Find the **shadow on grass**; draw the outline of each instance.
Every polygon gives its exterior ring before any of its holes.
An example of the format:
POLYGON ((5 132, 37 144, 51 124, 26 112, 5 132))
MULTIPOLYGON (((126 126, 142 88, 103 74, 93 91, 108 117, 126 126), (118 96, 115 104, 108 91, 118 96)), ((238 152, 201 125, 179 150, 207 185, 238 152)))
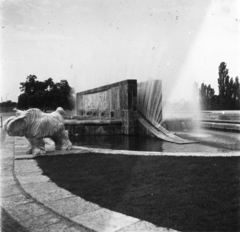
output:
POLYGON ((130 156, 116 155, 94 154, 85 154, 51 157, 41 157, 37 158, 38 165, 49 178, 59 186, 87 200, 109 209, 115 211, 144 220, 148 221, 158 226, 170 228, 182 231, 240 231, 240 225, 239 221, 240 211, 240 157, 177 157, 163 156, 159 157, 143 156, 130 156))

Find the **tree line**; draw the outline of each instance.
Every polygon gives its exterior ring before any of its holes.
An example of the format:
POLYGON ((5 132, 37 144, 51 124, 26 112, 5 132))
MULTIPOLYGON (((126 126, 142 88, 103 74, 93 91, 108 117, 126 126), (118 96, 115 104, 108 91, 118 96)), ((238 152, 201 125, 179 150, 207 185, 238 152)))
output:
POLYGON ((240 88, 239 79, 237 76, 234 80, 233 78, 229 76, 228 72, 227 65, 225 62, 221 62, 219 66, 218 73, 219 75, 218 80, 218 84, 219 94, 215 96, 215 90, 210 86, 212 85, 205 85, 203 82, 199 90, 199 99, 201 106, 202 110, 240 110, 240 88))
POLYGON ((20 83, 20 89, 22 93, 18 96, 17 108, 25 110, 31 108, 38 108, 45 112, 45 111, 50 110, 54 110, 58 107, 62 107, 66 110, 73 110, 75 103, 75 99, 73 95, 74 91, 69 85, 67 80, 62 80, 58 83, 54 83, 52 78, 48 78, 47 80, 43 81, 38 81, 36 75, 28 75, 25 82, 20 83))
MULTIPOLYGON (((58 107, 62 107, 66 110, 70 110, 74 109, 75 104, 75 100, 73 88, 69 86, 68 81, 66 80, 61 80, 60 82, 54 83, 52 78, 48 78, 47 80, 43 81, 38 81, 36 75, 30 75, 26 77, 26 81, 20 83, 20 89, 22 93, 19 95, 17 103, 9 101, 0 103, 0 108, 7 107, 16 107, 19 109, 25 110, 31 108, 38 108, 44 111, 50 110, 54 110, 58 107)), ((240 89, 239 78, 237 77, 234 79, 229 77, 227 66, 225 62, 221 62, 218 71, 219 76, 218 81, 219 95, 215 95, 215 90, 209 85, 202 83, 200 89, 198 89, 198 94, 201 107, 202 110, 240 110, 240 89)), ((196 90, 197 88, 197 82, 196 84, 196 90)))
POLYGON ((0 107, 16 107, 17 105, 17 103, 15 102, 11 102, 13 101, 9 100, 5 102, 1 102, 0 105, 0 107))

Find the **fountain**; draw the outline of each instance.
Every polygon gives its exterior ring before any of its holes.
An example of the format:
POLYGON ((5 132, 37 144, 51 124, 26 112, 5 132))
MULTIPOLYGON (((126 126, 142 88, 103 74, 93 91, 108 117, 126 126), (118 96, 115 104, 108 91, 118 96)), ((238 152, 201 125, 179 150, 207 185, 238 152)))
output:
MULTIPOLYGON (((94 135, 139 135, 147 137, 151 137, 156 139, 179 144, 183 144, 194 143, 192 141, 181 138, 170 132, 165 128, 166 124, 162 125, 163 120, 162 113, 162 80, 152 80, 139 83, 135 80, 126 80, 124 81, 78 93, 77 92, 76 108, 77 116, 69 117, 65 117, 65 126, 68 130, 70 136, 77 135, 83 136, 94 135)), ((186 130, 186 126, 185 122, 179 121, 179 122, 186 130)), ((191 125, 189 123, 188 127, 190 130, 191 125)))
MULTIPOLYGON (((100 148, 103 143, 108 147, 115 149, 128 150, 140 150, 137 144, 146 145, 140 147, 145 151, 178 151, 179 149, 184 152, 185 150, 172 144, 185 144, 184 148, 188 151, 201 151, 199 145, 189 146, 193 143, 207 141, 211 133, 201 130, 200 126, 206 128, 240 131, 239 112, 204 112, 201 122, 195 115, 191 116, 182 115, 177 112, 174 117, 163 118, 162 89, 162 80, 153 80, 137 83, 136 79, 123 81, 78 93, 76 99, 76 116, 66 117, 64 121, 65 127, 68 131, 70 140, 77 145, 99 145, 100 148), (167 142, 171 142, 171 146, 165 144, 163 141, 167 142)), ((223 141, 223 135, 216 135, 222 139, 211 139, 217 147, 221 147, 221 144, 225 144, 226 137, 223 141)), ((238 149, 238 139, 234 136, 230 135, 232 141, 236 141, 226 148, 238 149)), ((212 150, 209 148, 203 148, 203 151, 212 150)))
MULTIPOLYGON (((123 144, 127 144, 126 149, 131 147, 138 150, 137 146, 133 145, 129 147, 130 141, 126 142, 126 137, 133 136, 144 138, 149 141, 145 142, 156 148, 157 151, 162 151, 159 147, 160 142, 162 147, 167 147, 166 151, 172 146, 174 151, 181 149, 173 144, 184 144, 187 151, 191 151, 199 150, 196 145, 189 146, 193 143, 207 141, 211 133, 201 128, 222 128, 240 131, 239 122, 235 123, 239 116, 239 112, 224 115, 217 113, 205 112, 200 114, 196 102, 192 112, 173 112, 175 113, 164 112, 162 98, 162 80, 152 80, 138 83, 136 79, 123 81, 77 93, 76 102, 76 116, 65 117, 65 127, 69 132, 69 136, 73 143, 78 144, 82 141, 80 145, 84 145, 88 146, 93 140, 95 145, 99 145, 104 144, 108 147, 116 148, 115 143, 117 136, 122 145, 119 145, 119 149, 123 149, 123 144), (214 121, 206 115, 218 115, 218 119, 214 121), (232 124, 225 120, 234 117, 232 124), (171 146, 165 146, 164 142, 171 142, 171 146), (108 145, 105 144, 108 140, 108 145), (158 142, 158 145, 153 144, 158 142)), ((141 139, 131 139, 132 144, 143 143, 141 139)), ((218 148, 225 141, 218 142, 218 139, 212 139, 218 148)), ((203 151, 209 150, 204 147, 203 151)), ((221 137, 221 135, 216 136, 221 137)))
MULTIPOLYGON (((69 132, 69 137, 72 143, 75 137, 83 141, 89 136, 92 143, 96 143, 94 148, 84 146, 73 146, 71 150, 55 151, 53 144, 46 144, 47 150, 45 156, 25 155, 21 151, 22 141, 17 143, 14 165, 15 173, 14 177, 25 191, 49 210, 53 210, 58 216, 69 217, 68 221, 76 222, 88 229, 97 230, 102 224, 102 231, 110 230, 112 225, 119 225, 118 231, 134 231, 138 228, 160 230, 167 228, 192 231, 213 228, 217 230, 224 228, 239 229, 238 216, 238 203, 237 198, 239 194, 235 187, 239 184, 238 174, 239 153, 194 143, 180 137, 164 128, 163 124, 167 127, 171 124, 171 120, 165 121, 162 116, 162 110, 161 81, 150 81, 137 84, 137 80, 128 80, 82 92, 77 94, 77 116, 65 117, 65 127, 69 132), (98 140, 94 139, 100 137, 108 142, 104 149, 99 148, 98 140), (162 140, 171 145, 163 150, 162 140), (155 144, 147 141, 154 136, 155 144), (117 146, 124 143, 125 149, 117 146), (109 141, 115 143, 109 147, 109 141), (48 189, 49 183, 54 189, 48 189), (213 206, 206 209, 206 205, 213 206), (40 181, 34 184, 36 179, 40 181), (170 150, 175 146, 175 150, 170 150)), ((186 119, 173 122, 174 126, 178 123, 183 130, 189 130, 193 124, 187 125, 186 119)), ((232 121, 228 116, 219 114, 219 122, 224 119, 232 121)), ((239 113, 233 114, 236 120, 233 125, 239 123, 239 113)), ((63 111, 61 109, 54 112, 62 115, 63 111)), ((222 141, 218 142, 227 141, 225 136, 222 141)), ((234 139, 230 138, 228 145, 234 139)), ((239 139, 233 142, 239 144, 239 139)), ((16 120, 15 116, 9 120, 16 120)))

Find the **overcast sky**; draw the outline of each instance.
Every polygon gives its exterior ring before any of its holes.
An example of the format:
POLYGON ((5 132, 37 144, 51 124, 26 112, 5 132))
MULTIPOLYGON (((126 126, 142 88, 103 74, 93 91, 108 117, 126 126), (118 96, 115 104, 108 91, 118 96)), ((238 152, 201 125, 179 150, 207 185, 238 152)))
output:
POLYGON ((187 97, 192 83, 196 81, 199 85, 203 82, 209 84, 217 90, 218 67, 221 61, 226 62, 231 77, 240 76, 240 9, 239 0, 121 0, 37 0, 7 0, 1 2, 1 96, 3 101, 8 100, 17 101, 17 97, 20 93, 19 83, 25 81, 28 75, 34 74, 42 81, 52 77, 55 83, 65 78, 77 92, 127 79, 135 79, 142 81, 153 79, 163 79, 164 100, 173 99, 178 100, 183 97, 187 97))

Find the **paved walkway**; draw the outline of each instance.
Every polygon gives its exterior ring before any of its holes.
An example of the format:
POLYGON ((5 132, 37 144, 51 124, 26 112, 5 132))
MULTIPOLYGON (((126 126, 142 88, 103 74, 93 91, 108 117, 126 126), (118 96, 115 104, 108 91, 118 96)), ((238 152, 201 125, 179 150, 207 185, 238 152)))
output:
MULTIPOLYGON (((68 232, 83 231, 125 232, 130 231, 162 231, 160 232, 173 231, 163 228, 159 228, 152 224, 145 221, 106 209, 85 200, 59 187, 46 176, 42 175, 42 170, 38 167, 37 163, 32 156, 25 155, 25 151, 27 147, 27 141, 25 138, 13 137, 7 137, 5 142, 1 147, 1 186, 2 227, 2 231, 18 231, 23 232, 27 231, 31 232, 66 231, 68 232)), ((56 152, 51 152, 47 155, 56 155, 56 152)), ((80 151, 73 150, 71 153, 75 153, 80 151)), ((52 149, 50 144, 47 149, 52 149)), ((66 154, 66 152, 60 152, 60 154, 66 154)))

